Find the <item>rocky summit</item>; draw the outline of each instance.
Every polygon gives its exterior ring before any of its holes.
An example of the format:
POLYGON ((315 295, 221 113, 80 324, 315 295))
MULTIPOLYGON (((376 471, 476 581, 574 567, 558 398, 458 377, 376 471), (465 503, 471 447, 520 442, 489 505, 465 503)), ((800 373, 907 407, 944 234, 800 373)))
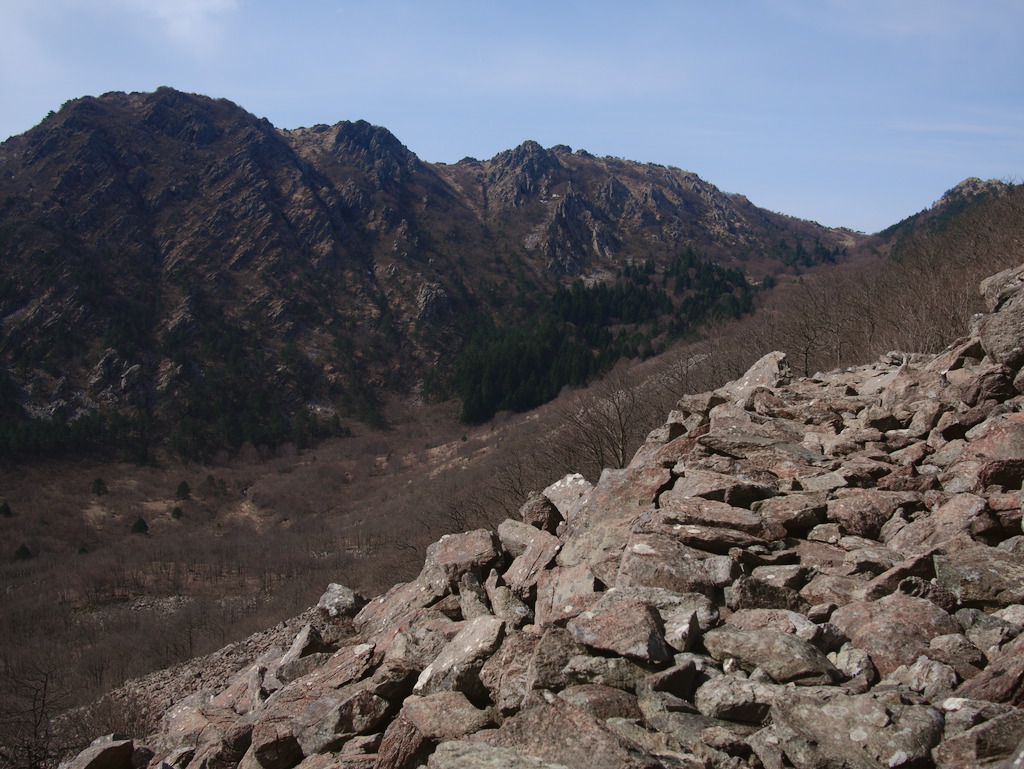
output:
POLYGON ((420 576, 369 601, 332 584, 289 647, 259 647, 207 688, 167 701, 160 732, 138 741, 104 737, 66 764, 66 769, 129 769, 142 766, 206 769, 545 767, 684 767, 802 769, 1019 766, 1024 757, 1024 537, 1021 519, 1024 472, 1024 266, 989 278, 982 286, 989 312, 977 317, 969 336, 934 357, 892 351, 870 365, 794 379, 782 352, 766 355, 740 379, 713 392, 684 397, 624 470, 606 470, 596 485, 571 475, 529 498, 519 517, 496 528, 445 536, 428 549, 420 576))

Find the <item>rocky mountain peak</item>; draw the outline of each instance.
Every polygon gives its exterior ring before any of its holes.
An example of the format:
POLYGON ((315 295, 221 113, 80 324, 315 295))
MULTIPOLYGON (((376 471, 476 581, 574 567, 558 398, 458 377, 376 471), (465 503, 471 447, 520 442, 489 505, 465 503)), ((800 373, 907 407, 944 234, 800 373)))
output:
POLYGON ((490 201, 512 208, 520 207, 528 200, 548 191, 557 174, 563 169, 556 152, 544 149, 537 141, 528 140, 511 150, 507 150, 496 155, 489 161, 489 169, 486 181, 490 201))
MULTIPOLYGON (((449 769, 477 767, 777 769, 1010 768, 1024 759, 1024 539, 1021 516, 1024 499, 1024 269, 1023 265, 984 281, 990 312, 978 317, 969 335, 935 356, 890 351, 871 364, 796 379, 783 352, 768 353, 739 379, 712 392, 685 396, 624 469, 605 471, 595 485, 573 474, 532 495, 516 518, 486 529, 447 535, 427 548, 420 575, 369 601, 333 584, 290 646, 251 648, 249 665, 167 708, 161 731, 141 741, 100 739, 66 768, 152 766, 284 769, 328 766, 449 769)), ((195 682, 194 665, 181 674, 195 682)))
POLYGON ((426 170, 420 160, 387 129, 373 125, 364 120, 352 121, 342 121, 332 126, 319 125, 308 129, 299 129, 281 132, 300 144, 311 142, 322 151, 331 155, 335 161, 345 166, 355 167, 372 178, 379 187, 396 188, 408 182, 413 174, 426 170))
POLYGON ((982 196, 1003 191, 1009 188, 1008 183, 995 179, 982 180, 978 177, 968 177, 943 194, 934 207, 939 207, 955 203, 967 201, 982 196))
MULTIPOLYGON (((546 150, 533 140, 486 160, 445 165, 423 163, 389 131, 361 120, 282 131, 229 101, 162 88, 153 93, 111 93, 74 100, 28 132, 0 144, 0 319, 0 367, 6 382, 0 413, 28 416, 53 412, 55 384, 65 382, 76 415, 112 411, 157 427, 160 441, 181 422, 179 415, 212 399, 195 395, 206 382, 236 383, 240 395, 252 378, 268 383, 259 408, 243 409, 247 423, 258 412, 273 426, 287 425, 303 408, 350 410, 351 391, 387 380, 407 395, 435 361, 448 359, 468 337, 468 317, 496 313, 512 278, 527 302, 543 301, 567 275, 612 275, 636 258, 649 258, 663 271, 688 246, 708 261, 778 270, 778 241, 819 243, 830 252, 851 244, 842 233, 737 204, 708 184, 677 169, 593 156, 561 145, 546 150), (143 372, 131 397, 95 392, 90 374, 109 349, 143 372), (213 376, 226 362, 212 350, 243 343, 267 354, 259 375, 240 382, 241 363, 213 376), (316 371, 344 371, 343 381, 293 369, 323 355, 329 358, 316 371), (280 372, 289 372, 311 386, 297 399, 280 372), (182 323, 174 318, 185 299, 200 307, 182 323)), ((235 436, 254 431, 248 423, 223 431, 235 436)))

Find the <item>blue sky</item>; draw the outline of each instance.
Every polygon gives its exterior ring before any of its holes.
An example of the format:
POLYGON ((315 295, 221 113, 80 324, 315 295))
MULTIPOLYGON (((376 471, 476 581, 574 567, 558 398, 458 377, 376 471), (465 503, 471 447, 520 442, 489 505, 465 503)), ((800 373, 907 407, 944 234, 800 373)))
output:
POLYGON ((743 193, 759 206, 830 225, 874 232, 922 209, 966 176, 1021 180, 1024 165, 1024 0, 703 0, 495 2, 456 0, 0 0, 0 138, 25 131, 68 99, 114 90, 150 91, 161 85, 228 99, 283 128, 361 119, 384 126, 425 161, 454 162, 467 155, 486 159, 527 139, 688 169, 728 192, 743 193))

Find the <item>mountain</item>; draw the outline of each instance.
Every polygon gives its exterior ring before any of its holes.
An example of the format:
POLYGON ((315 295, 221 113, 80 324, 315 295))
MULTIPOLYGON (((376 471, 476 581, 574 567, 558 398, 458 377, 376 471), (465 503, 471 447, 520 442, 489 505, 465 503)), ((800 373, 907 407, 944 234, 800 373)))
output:
POLYGON ((452 377, 471 379, 500 346, 497 335, 546 313, 557 289, 581 277, 586 288, 630 280, 644 287, 639 267, 662 284, 633 290, 633 305, 663 302, 662 318, 690 299, 686 323, 669 330, 603 313, 598 331, 549 357, 576 361, 575 370, 534 384, 532 391, 484 398, 479 418, 510 402, 529 403, 626 355, 649 349, 653 338, 747 307, 754 279, 786 268, 830 260, 863 242, 863 236, 763 210, 680 169, 525 143, 487 160, 465 159, 453 165, 423 163, 387 130, 359 121, 281 131, 230 102, 161 88, 155 93, 112 93, 70 101, 31 130, 0 144, 0 445, 7 456, 108 443, 145 455, 159 441, 188 457, 242 444, 301 440, 343 430, 342 420, 382 421, 382 398, 427 390, 440 397, 458 393, 452 377), (474 330, 492 322, 497 330, 477 340, 478 362, 463 365, 460 357, 474 330), (675 293, 663 289, 671 277, 681 282, 675 293))
POLYGON ((977 177, 969 177, 945 192, 932 206, 906 218, 879 233, 889 250, 907 249, 914 238, 925 234, 942 232, 959 214, 988 200, 1005 194, 1012 189, 1013 185, 996 179, 983 180, 977 177))

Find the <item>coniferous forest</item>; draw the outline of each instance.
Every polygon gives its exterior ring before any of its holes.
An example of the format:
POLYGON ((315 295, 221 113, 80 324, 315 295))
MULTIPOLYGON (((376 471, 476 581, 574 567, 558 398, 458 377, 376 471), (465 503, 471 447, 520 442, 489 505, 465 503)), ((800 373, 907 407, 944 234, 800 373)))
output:
POLYGON ((500 411, 524 412, 555 398, 564 386, 579 386, 608 371, 618 360, 649 357, 663 349, 666 343, 684 338, 707 323, 731 317, 737 318, 753 309, 754 288, 740 270, 722 267, 702 259, 689 247, 662 271, 651 261, 621 269, 614 282, 585 282, 577 279, 570 287, 559 286, 546 302, 503 324, 483 317, 454 364, 451 388, 462 401, 461 420, 471 424, 483 423, 500 411))

